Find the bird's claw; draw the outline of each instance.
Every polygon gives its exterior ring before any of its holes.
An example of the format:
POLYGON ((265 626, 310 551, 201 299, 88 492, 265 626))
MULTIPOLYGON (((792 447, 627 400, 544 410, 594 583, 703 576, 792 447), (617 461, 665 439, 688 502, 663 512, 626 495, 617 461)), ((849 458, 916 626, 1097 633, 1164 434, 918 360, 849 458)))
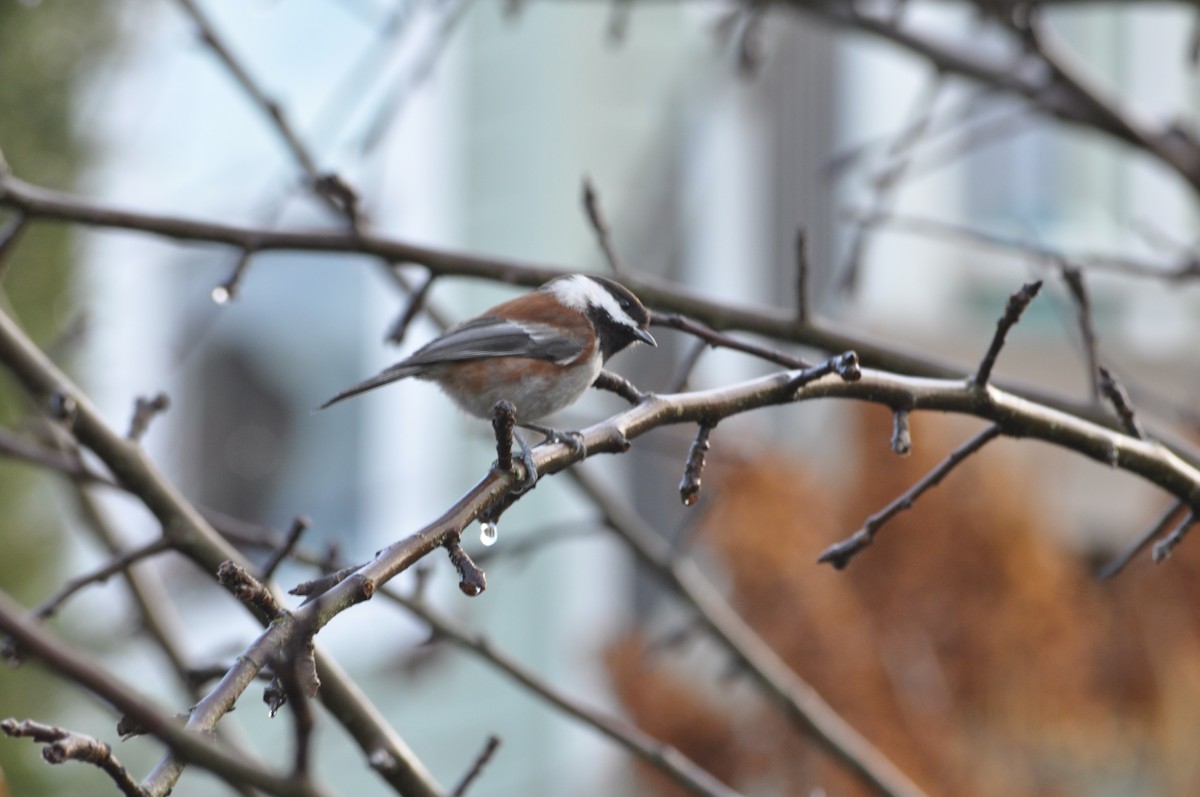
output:
POLYGON ((524 468, 524 478, 519 481, 513 486, 512 491, 514 495, 521 495, 532 489, 536 484, 539 478, 539 473, 533 458, 531 449, 527 447, 523 447, 521 461, 524 468))

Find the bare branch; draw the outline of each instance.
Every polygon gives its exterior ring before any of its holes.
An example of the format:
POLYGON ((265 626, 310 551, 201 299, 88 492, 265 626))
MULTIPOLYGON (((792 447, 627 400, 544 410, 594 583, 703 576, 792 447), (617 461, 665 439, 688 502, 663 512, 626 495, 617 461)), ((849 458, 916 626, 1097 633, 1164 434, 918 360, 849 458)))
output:
POLYGON ((848 538, 827 548, 818 558, 817 562, 830 564, 836 569, 844 569, 855 556, 871 544, 880 529, 900 512, 910 509, 918 498, 929 489, 939 484, 946 475, 990 441, 1001 435, 1000 426, 992 425, 983 430, 951 453, 946 459, 881 511, 870 516, 861 529, 848 538))
POLYGON ((1197 512, 1193 510, 1165 537, 1154 544, 1152 551, 1152 559, 1156 564, 1167 560, 1172 554, 1174 550, 1181 542, 1197 521, 1197 512))
MULTIPOLYGON (((369 152, 376 147, 397 119, 408 98, 433 74, 439 60, 449 44, 455 31, 473 6, 473 0, 449 0, 434 7, 440 15, 432 36, 425 50, 414 60, 411 70, 397 76, 379 103, 380 110, 368 124, 361 145, 362 152, 369 152)), ((516 4, 515 0, 508 5, 509 13, 515 13, 516 4)))
POLYGON ((798 325, 805 325, 809 323, 811 311, 810 278, 810 264, 808 246, 808 236, 805 228, 801 227, 797 229, 795 245, 796 253, 796 320, 798 325))
MULTIPOLYGON (((58 403, 68 407, 72 430, 80 442, 92 450, 129 491, 138 497, 160 522, 164 538, 207 573, 214 574, 227 559, 244 567, 249 565, 208 523, 197 509, 186 501, 136 445, 108 428, 99 412, 74 384, 35 346, 6 313, 0 312, 0 360, 39 401, 55 396, 58 403)), ((436 797, 443 793, 409 749, 354 686, 334 660, 317 651, 317 660, 325 682, 320 698, 367 753, 383 762, 377 769, 396 790, 422 797, 436 797)), ((220 688, 198 703, 187 722, 190 729, 211 730, 231 707, 268 657, 240 661, 237 675, 225 678, 220 688)), ((159 765, 143 785, 159 793, 169 790, 182 772, 182 762, 170 758, 159 765)), ((257 619, 267 624, 273 619, 264 614, 257 619)), ((296 632, 288 623, 288 635, 296 632)))
POLYGON ((998 321, 996 330, 990 345, 970 383, 977 387, 986 387, 993 368, 1010 329, 1017 323, 1027 307, 1040 290, 1043 283, 1039 280, 1026 284, 1010 297, 1004 313, 998 321))
POLYGON ((701 797, 738 797, 737 793, 711 775, 676 749, 646 734, 634 726, 584 706, 541 679, 479 634, 463 628, 450 618, 437 612, 427 605, 413 600, 389 589, 385 593, 389 599, 402 605, 429 625, 437 636, 450 641, 462 648, 476 654, 560 710, 595 729, 670 778, 689 793, 701 797))
POLYGON ((1090 301, 1082 274, 1079 269, 1064 263, 1060 268, 1060 273, 1076 307, 1081 339, 1084 350, 1085 360, 1088 371, 1091 396, 1097 399, 1101 396, 1101 379, 1096 337, 1090 301))
POLYGON ((320 176, 316 161, 293 128, 277 102, 266 94, 251 77, 248 71, 219 36, 211 23, 193 0, 175 0, 181 9, 190 17, 196 26, 199 37, 231 75, 237 84, 257 107, 263 111, 300 167, 308 177, 314 186, 320 176))
POLYGON ((265 617, 272 622, 285 614, 267 587, 257 580, 243 567, 232 561, 226 561, 221 564, 216 573, 218 582, 233 594, 238 600, 251 609, 254 614, 265 617))
MULTIPOLYGON (((887 150, 890 161, 873 181, 872 208, 865 218, 869 220, 886 215, 895 201, 898 189, 913 160, 914 149, 929 128, 933 118, 934 109, 943 87, 943 73, 939 70, 932 75, 925 89, 915 100, 911 115, 913 120, 891 144, 887 150)), ((852 291, 857 284, 872 227, 868 220, 856 226, 847 257, 838 279, 839 287, 844 291, 852 291)))
POLYGON ((269 582, 280 565, 290 554, 297 544, 301 536, 311 526, 311 521, 306 516, 297 516, 294 520, 284 541, 272 554, 261 570, 260 580, 264 583, 269 582))
POLYGON ((921 797, 925 793, 843 719, 767 645, 722 598, 692 561, 679 558, 676 550, 630 506, 626 498, 577 467, 567 472, 573 480, 603 512, 609 524, 653 572, 675 590, 696 613, 700 622, 752 678, 756 686, 792 723, 879 794, 891 797, 921 797))
MULTIPOLYGON (((940 71, 961 76, 1025 100, 1043 116, 1104 133, 1155 157, 1181 176, 1193 189, 1200 188, 1200 146, 1193 137, 1172 126, 1150 127, 1111 97, 1103 97, 1083 80, 1074 66, 1068 64, 1062 46, 1042 28, 1037 28, 1033 48, 1025 47, 1021 58, 1034 58, 1039 68, 1022 67, 1014 58, 975 46, 972 41, 952 41, 940 31, 920 30, 892 19, 859 12, 853 3, 811 3, 804 0, 787 0, 788 5, 803 13, 810 13, 837 24, 886 39, 924 58, 940 71)), ((1030 38, 1018 31, 1015 35, 1030 38)))
POLYGON ((695 337, 714 347, 726 348, 748 354, 770 362, 792 368, 808 367, 809 363, 801 359, 774 349, 734 338, 716 331, 686 316, 673 313, 668 314, 652 311, 651 325, 677 329, 695 337))
POLYGON ((157 538, 126 552, 91 572, 68 580, 56 593, 41 604, 34 612, 34 616, 43 620, 52 616, 67 599, 88 585, 104 582, 114 574, 122 572, 138 561, 172 550, 171 544, 163 538, 157 538))
POLYGON ((59 764, 72 760, 93 764, 103 770, 112 780, 125 797, 149 797, 149 793, 142 789, 113 754, 110 746, 93 737, 69 731, 59 727, 47 725, 30 720, 17 721, 11 717, 0 722, 0 730, 10 737, 27 737, 45 745, 42 751, 43 758, 50 764, 59 764))
MULTIPOLYGON (((218 243, 241 248, 319 252, 349 252, 374 255, 390 263, 405 262, 422 264, 435 274, 477 277, 534 287, 565 272, 560 269, 463 254, 403 243, 364 231, 285 231, 220 224, 114 209, 30 185, 0 172, 0 205, 24 210, 32 217, 144 232, 187 241, 218 243)), ((771 308, 738 306, 707 299, 678 286, 641 275, 627 280, 629 287, 649 305, 659 308, 654 323, 710 336, 722 330, 738 330, 766 336, 782 342, 795 342, 825 351, 855 350, 866 363, 893 371, 936 378, 959 378, 964 369, 839 329, 826 322, 797 327, 794 311, 777 311, 771 308), (704 319, 703 325, 687 318, 704 319)), ((1115 428, 1115 423, 1104 409, 1045 392, 996 382, 1028 399, 1095 424, 1115 428)), ((1190 442, 1161 430, 1153 430, 1153 436, 1193 464, 1200 464, 1200 454, 1190 442)), ((789 367, 800 367, 800 360, 767 349, 757 350, 752 344, 716 342, 789 367)))
POLYGON ((710 348, 710 344, 702 340, 696 340, 687 354, 680 363, 677 374, 669 383, 668 392, 681 392, 687 389, 692 375, 702 356, 710 348))
POLYGON ((645 399, 645 394, 625 378, 608 371, 601 371, 592 386, 593 388, 614 393, 624 399, 631 404, 636 404, 645 399))
POLYGON ((1126 432, 1139 439, 1147 439, 1145 431, 1133 410, 1128 394, 1115 375, 1103 366, 1098 366, 1099 380, 1098 387, 1101 395, 1108 400, 1116 412, 1126 432))
POLYGON ((406 335, 409 327, 418 314, 425 305, 426 300, 435 280, 435 275, 430 274, 420 285, 417 289, 411 292, 407 303, 403 311, 393 324, 385 338, 388 343, 399 344, 406 335))
POLYGON ((118 485, 111 481, 108 477, 89 468, 79 457, 67 452, 46 446, 27 439, 6 429, 0 428, 0 455, 17 459, 30 463, 55 470, 70 478, 78 480, 82 484, 99 484, 120 489, 118 485))
POLYGON ((686 506, 693 506, 698 500, 701 487, 701 481, 707 453, 710 449, 709 438, 714 425, 701 422, 698 426, 696 434, 688 453, 683 476, 678 488, 682 502, 686 506))
POLYGON ((451 793, 452 797, 464 797, 471 784, 477 779, 500 746, 501 738, 491 734, 472 765, 451 793))
POLYGON ((486 576, 462 547, 458 538, 450 538, 444 544, 452 563, 458 571, 460 578, 459 587, 464 594, 470 597, 475 597, 481 594, 486 588, 486 576))
POLYGON ((289 594, 311 598, 321 595, 347 578, 364 565, 360 564, 345 567, 321 577, 298 584, 289 590, 289 594))
POLYGON ((1183 502, 1179 501, 1171 504, 1154 524, 1120 553, 1108 562, 1096 575, 1097 580, 1106 580, 1112 578, 1124 569, 1150 542, 1163 535, 1181 519, 1180 514, 1187 507, 1183 502))
POLYGON ((254 249, 246 248, 239 255, 228 277, 211 290, 211 299, 218 305, 225 305, 236 299, 239 295, 242 282, 249 267, 250 262, 255 253, 254 249))
POLYGON ((150 399, 140 396, 136 399, 134 412, 127 436, 130 441, 139 442, 148 429, 151 422, 158 415, 166 411, 170 405, 169 397, 164 392, 160 392, 150 399))
POLYGON ((1133 278, 1173 282, 1183 282, 1200 277, 1200 261, 1191 253, 1181 252, 1178 262, 1142 260, 1134 257, 1091 251, 1062 251, 1040 243, 1007 236, 970 226, 921 216, 891 214, 884 217, 874 217, 870 223, 893 230, 953 242, 957 242, 1015 255, 1026 255, 1048 263, 1069 262, 1082 269, 1133 278))
MULTIPOLYGON (((309 783, 275 775, 243 759, 242 755, 218 747, 206 738, 183 728, 165 712, 149 703, 139 694, 98 667, 95 662, 76 653, 40 628, 21 620, 22 610, 5 593, 0 593, 0 629, 16 639, 22 648, 67 678, 94 693, 132 717, 149 732, 169 746, 177 756, 212 772, 232 784, 244 783, 279 797, 323 797, 326 792, 309 783)), ((141 787, 149 794, 161 797, 166 793, 145 781, 141 787)))
POLYGON ((0 281, 3 281, 10 255, 15 249, 21 238, 26 226, 27 217, 24 212, 16 211, 0 230, 0 281))
POLYGON ((615 275, 620 275, 626 271, 617 254, 613 245, 609 226, 600 206, 600 202, 590 177, 584 176, 583 181, 582 200, 585 212, 611 272, 615 275))

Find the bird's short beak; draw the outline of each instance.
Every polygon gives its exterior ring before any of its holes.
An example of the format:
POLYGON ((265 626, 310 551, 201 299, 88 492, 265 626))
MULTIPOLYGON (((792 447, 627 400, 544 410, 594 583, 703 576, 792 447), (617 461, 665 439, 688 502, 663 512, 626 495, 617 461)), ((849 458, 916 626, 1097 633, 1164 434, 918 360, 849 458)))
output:
POLYGON ((646 330, 640 328, 635 330, 635 337, 653 347, 657 347, 657 343, 651 334, 646 330))

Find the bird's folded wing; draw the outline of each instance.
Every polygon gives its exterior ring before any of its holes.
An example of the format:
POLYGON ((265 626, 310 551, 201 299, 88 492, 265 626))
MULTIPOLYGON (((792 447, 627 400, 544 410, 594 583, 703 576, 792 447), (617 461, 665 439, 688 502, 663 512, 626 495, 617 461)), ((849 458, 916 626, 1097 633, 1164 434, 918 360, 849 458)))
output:
POLYGON ((415 376, 437 364, 479 359, 507 357, 521 357, 567 363, 579 356, 585 348, 584 342, 563 335, 552 327, 531 322, 519 322, 492 316, 482 316, 458 325, 419 349, 411 356, 393 365, 371 378, 344 390, 321 405, 320 409, 375 388, 411 376, 415 376))
POLYGON ((439 363, 498 357, 521 357, 567 363, 583 352, 585 344, 577 339, 565 337, 551 327, 531 322, 515 321, 494 316, 481 316, 459 325, 421 348, 393 368, 431 366, 439 363))

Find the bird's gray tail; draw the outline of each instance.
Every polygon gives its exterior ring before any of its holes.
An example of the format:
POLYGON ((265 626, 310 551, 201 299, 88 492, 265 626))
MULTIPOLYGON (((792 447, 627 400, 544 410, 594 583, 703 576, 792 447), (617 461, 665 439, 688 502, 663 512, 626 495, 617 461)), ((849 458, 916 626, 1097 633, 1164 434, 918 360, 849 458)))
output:
POLYGON ((351 387, 337 394, 319 406, 318 410, 322 410, 336 403, 398 380, 417 374, 422 368, 407 364, 397 364, 386 369, 375 376, 351 387))

